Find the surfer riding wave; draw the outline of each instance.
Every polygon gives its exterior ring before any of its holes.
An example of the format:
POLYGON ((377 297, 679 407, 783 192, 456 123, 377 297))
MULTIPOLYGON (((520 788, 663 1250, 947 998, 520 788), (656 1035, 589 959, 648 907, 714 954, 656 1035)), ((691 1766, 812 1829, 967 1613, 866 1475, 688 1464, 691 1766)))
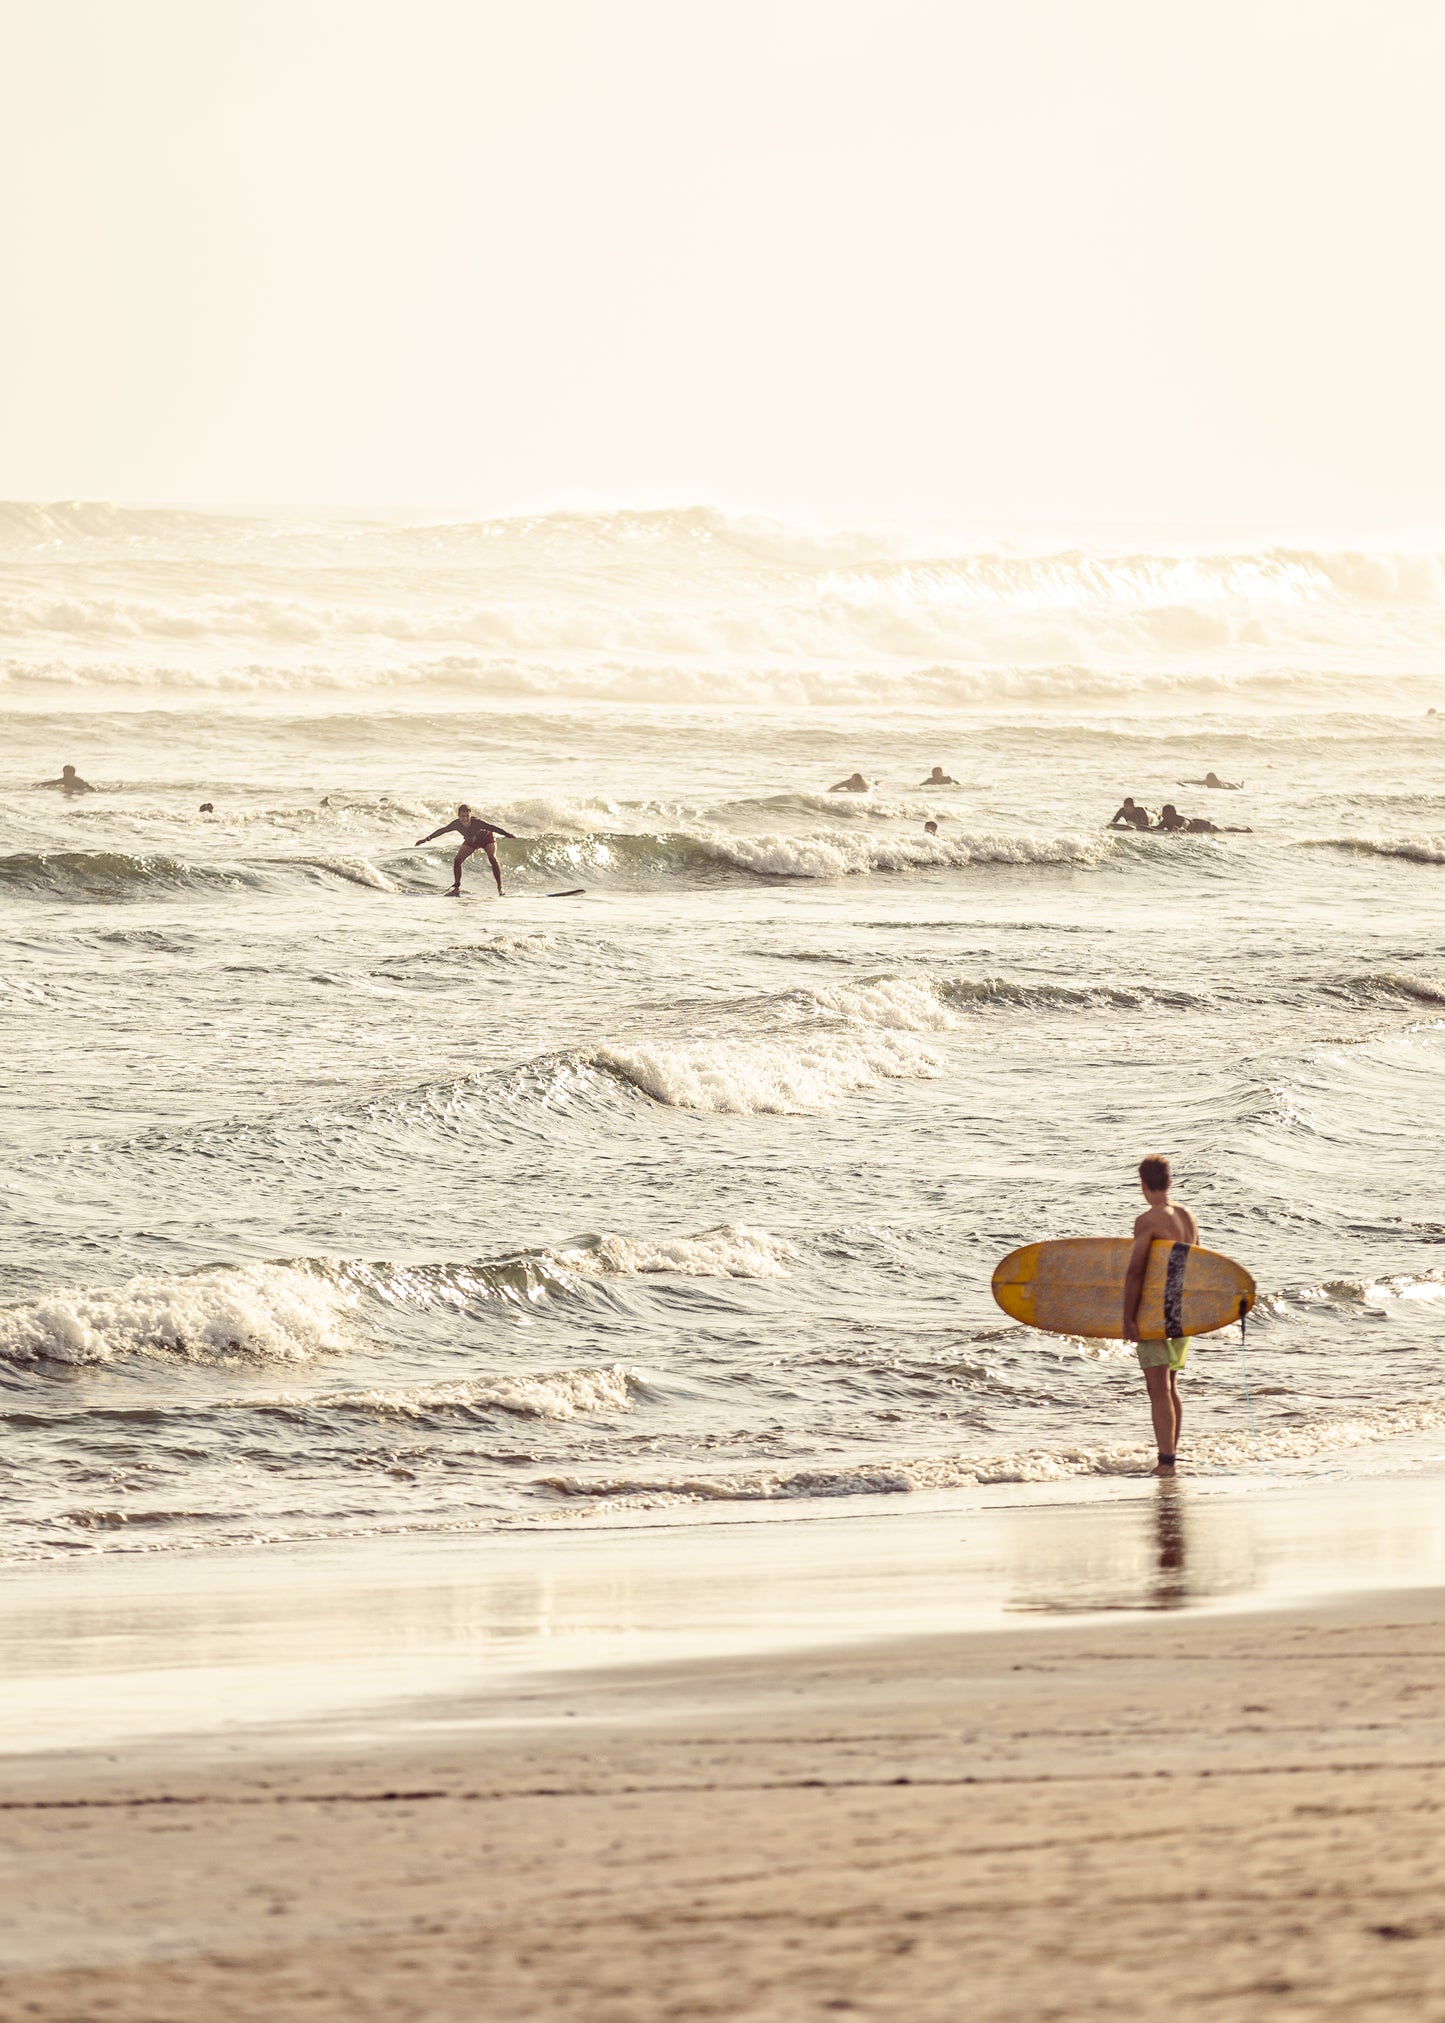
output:
POLYGON ((449 833, 459 833, 463 843, 456 853, 453 863, 453 883, 447 896, 460 896, 462 866, 472 854, 481 851, 487 856, 495 882, 498 896, 503 896, 502 876, 494 845, 494 839, 497 834, 514 840, 513 833, 472 813, 468 804, 459 804, 456 818, 420 840, 413 847, 420 847, 449 833))

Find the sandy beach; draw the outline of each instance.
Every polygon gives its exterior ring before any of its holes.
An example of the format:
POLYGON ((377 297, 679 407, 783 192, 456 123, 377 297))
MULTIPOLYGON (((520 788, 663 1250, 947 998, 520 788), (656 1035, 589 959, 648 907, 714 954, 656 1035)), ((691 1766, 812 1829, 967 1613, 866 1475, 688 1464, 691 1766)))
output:
MULTIPOLYGON (((793 1611, 794 1646, 658 1660, 646 1634, 632 1638, 641 1662, 481 1668, 468 1686, 345 1702, 271 1700, 266 1718, 9 1755, 0 1774, 6 1868, 0 2017, 158 2022, 202 2017, 573 2018, 609 2023, 668 2017, 1112 2017, 1396 2016, 1434 2013, 1445 1997, 1445 1861, 1438 1821, 1445 1794, 1445 1600, 1426 1579, 1439 1536, 1427 1519, 1429 1483, 1384 1483, 1192 1503, 1172 1589, 1130 1552, 1143 1537, 1179 1557, 1145 1501, 993 1515, 1014 1541, 1058 1540, 1053 1601, 990 1612, 985 1575, 959 1558, 949 1603, 978 1628, 928 1634, 868 1632, 869 1556, 887 1522, 751 1526, 722 1541, 744 1577, 760 1548, 778 1563, 777 1608, 793 1611), (1306 1535, 1321 1509, 1359 1530, 1367 1502, 1394 1531, 1405 1587, 1303 1598, 1277 1577, 1222 1598, 1189 1594, 1189 1563, 1218 1531, 1306 1535), (845 1560, 858 1569, 859 1616, 807 1614, 845 1560), (1097 1602, 1110 1565, 1120 1581, 1112 1607, 1097 1602)), ((938 1588, 943 1539, 967 1534, 979 1511, 895 1521, 938 1588)), ((630 1562, 644 1622, 647 1542, 590 1541, 630 1562)), ((121 1618, 145 1641, 135 1596, 89 1635, 97 1666, 121 1618)), ((245 1647, 278 1657, 253 1625, 222 1664, 243 1699, 245 1647)), ((163 1632, 185 1669, 188 1603, 179 1599, 163 1632)), ((720 1581, 701 1584, 688 1616, 696 1637, 706 1627, 720 1581)), ((354 1670, 355 1649, 331 1633, 338 1672, 354 1670)), ((295 1591, 274 1613, 296 1622, 295 1591)), ((562 1542, 529 1540, 539 1559, 562 1542)))

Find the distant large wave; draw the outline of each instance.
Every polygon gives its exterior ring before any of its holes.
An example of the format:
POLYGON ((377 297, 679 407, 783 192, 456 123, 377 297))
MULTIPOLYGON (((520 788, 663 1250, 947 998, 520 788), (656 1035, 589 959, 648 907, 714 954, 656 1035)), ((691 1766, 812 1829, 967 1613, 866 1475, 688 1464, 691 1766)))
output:
POLYGON ((0 505, 0 553, 9 565, 0 610, 7 682, 50 692, 94 685, 239 693, 389 690, 436 685, 472 695, 710 703, 1117 706, 1139 698, 1266 708, 1342 706, 1366 692, 1377 705, 1414 708, 1445 674, 1445 558, 1429 549, 1066 545, 1052 549, 928 545, 893 532, 805 530, 703 509, 520 516, 423 524, 136 511, 104 505, 0 505))
MULTIPOLYGON (((1114 832, 1038 834, 979 833, 940 837, 882 832, 821 831, 748 836, 703 828, 695 831, 552 834, 498 841, 499 856, 507 875, 531 890, 565 879, 611 888, 659 884, 768 883, 1042 867, 1089 871, 1121 858, 1155 860, 1167 872, 1181 854, 1220 848, 1213 838, 1139 838, 1114 832)), ((437 892, 438 863, 451 857, 440 850, 433 863, 414 852, 270 854, 201 861, 164 852, 37 850, 0 854, 0 888, 14 895, 111 904, 183 891, 223 898, 254 892, 341 883, 383 894, 437 892)))

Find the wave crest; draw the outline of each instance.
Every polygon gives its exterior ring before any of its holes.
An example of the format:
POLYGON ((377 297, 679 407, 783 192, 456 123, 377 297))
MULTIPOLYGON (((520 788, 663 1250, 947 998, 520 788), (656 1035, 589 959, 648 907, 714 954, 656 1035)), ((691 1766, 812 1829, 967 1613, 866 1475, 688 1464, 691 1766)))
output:
POLYGON ((1296 848, 1339 851, 1351 855, 1390 858, 1427 865, 1445 864, 1445 836, 1427 836, 1394 838, 1365 835, 1353 835, 1339 837, 1302 839, 1296 848))
POLYGON ((95 1366, 146 1354, 211 1365, 253 1360, 296 1362, 358 1346, 346 1320, 351 1302, 343 1288, 319 1272, 289 1263, 214 1267, 181 1277, 138 1276, 115 1288, 60 1291, 38 1301, 0 1311, 0 1357, 15 1363, 59 1362, 95 1366))
POLYGON ((591 1057, 603 1070, 667 1107, 714 1114, 806 1114, 830 1110, 847 1094, 875 1087, 886 1079, 938 1077, 947 1071, 944 1060, 911 1037, 880 1031, 873 1033, 830 1033, 799 1040, 756 1038, 655 1041, 597 1049, 591 1057))
POLYGON ((209 1267, 188 1275, 139 1275, 116 1287, 62 1290, 0 1312, 0 1359, 19 1364, 105 1365, 141 1355, 214 1365, 250 1362, 296 1363, 367 1346, 360 1326, 363 1300, 396 1307, 471 1309, 495 1301, 527 1307, 568 1292, 589 1278, 658 1276, 784 1278, 799 1256, 793 1244, 759 1227, 723 1225, 696 1235, 647 1239, 606 1233, 480 1262, 407 1264, 320 1258, 209 1267))
POLYGON ((306 1409, 353 1411, 377 1417, 417 1420, 460 1414, 473 1415, 495 1412, 559 1422, 581 1417, 630 1411, 646 1387, 640 1374, 622 1363, 601 1367, 584 1367, 432 1383, 397 1391, 373 1390, 332 1393, 304 1401, 306 1409))

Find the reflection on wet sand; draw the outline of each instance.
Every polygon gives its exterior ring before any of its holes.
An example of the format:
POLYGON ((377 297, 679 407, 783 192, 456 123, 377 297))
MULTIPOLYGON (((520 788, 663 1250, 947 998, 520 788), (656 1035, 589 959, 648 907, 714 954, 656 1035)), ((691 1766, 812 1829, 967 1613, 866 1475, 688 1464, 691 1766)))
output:
POLYGON ((1188 1528, 1185 1506, 1177 1494, 1177 1483, 1160 1480, 1153 1507, 1156 1529, 1157 1572, 1150 1606, 1156 1609, 1178 1609, 1190 1599, 1188 1571, 1188 1528))
POLYGON ((1245 1593, 1257 1585, 1259 1577, 1252 1530, 1243 1512, 1219 1502, 1197 1503, 1184 1483, 1163 1479, 1154 1484, 1152 1496, 1092 1513, 1086 1537, 1079 1526, 1061 1519, 1044 1552, 1035 1536, 1033 1557, 1015 1563, 1009 1607, 1014 1612, 1072 1614, 1106 1610, 1177 1610, 1205 1601, 1245 1593))

